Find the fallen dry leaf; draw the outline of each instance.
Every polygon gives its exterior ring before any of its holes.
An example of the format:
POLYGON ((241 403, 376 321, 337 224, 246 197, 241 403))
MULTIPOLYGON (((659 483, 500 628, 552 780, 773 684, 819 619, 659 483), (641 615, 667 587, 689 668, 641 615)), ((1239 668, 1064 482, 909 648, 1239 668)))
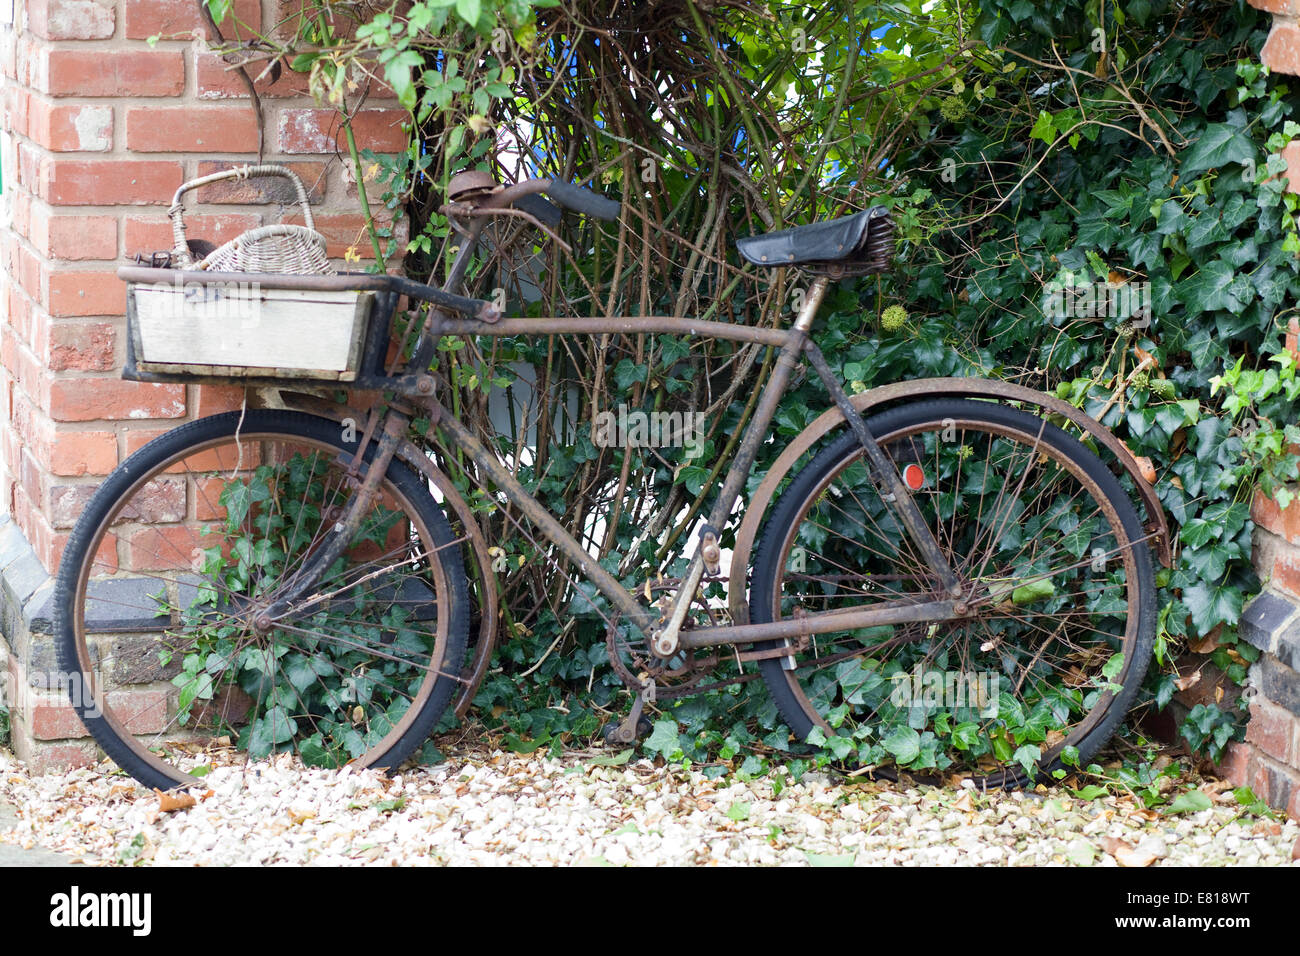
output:
POLYGON ((168 813, 190 808, 196 805, 196 799, 187 792, 167 793, 155 788, 154 793, 159 797, 159 804, 157 809, 159 813, 168 813))
POLYGON ((970 791, 964 790, 954 803, 953 808, 967 812, 973 812, 975 809, 972 797, 970 791))
POLYGON ((1107 853, 1114 857, 1119 866, 1129 868, 1140 868, 1149 866, 1157 859, 1156 855, 1146 850, 1140 850, 1123 841, 1113 837, 1103 837, 1100 843, 1107 853))
POLYGON ((1154 485, 1157 479, 1157 474, 1151 459, 1145 456, 1134 456, 1136 462, 1138 466, 1139 472, 1144 480, 1149 484, 1154 485))
POLYGON ((1121 847, 1131 852, 1132 846, 1117 838, 1105 836, 1100 839, 1099 843, 1106 853, 1115 856, 1121 847))
POLYGON ((1215 626, 1207 635, 1194 641, 1189 641, 1189 649, 1199 654, 1212 654, 1220 645, 1220 638, 1223 631, 1222 624, 1215 626))
POLYGON ((1181 677, 1174 682, 1176 687, 1179 691, 1184 691, 1196 685, 1201 679, 1201 672, 1199 669, 1184 677, 1181 677))

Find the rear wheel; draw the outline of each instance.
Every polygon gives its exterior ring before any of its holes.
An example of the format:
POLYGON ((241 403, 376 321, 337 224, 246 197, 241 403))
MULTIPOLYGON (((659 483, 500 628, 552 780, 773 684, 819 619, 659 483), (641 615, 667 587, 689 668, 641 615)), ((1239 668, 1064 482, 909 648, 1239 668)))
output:
POLYGON ((337 422, 293 412, 252 410, 193 421, 151 442, 125 461, 94 494, 70 538, 57 579, 54 618, 60 661, 81 719, 110 757, 148 787, 189 786, 218 766, 288 752, 315 766, 398 766, 427 738, 452 696, 467 637, 468 601, 460 547, 423 481, 407 466, 393 461, 360 525, 318 582, 277 613, 273 608, 340 527, 357 481, 348 471, 357 445, 337 422))
MULTIPOLYGON (((801 741, 817 730, 843 758, 917 771, 960 770, 994 785, 1019 785, 1066 764, 1085 762, 1110 737, 1135 699, 1151 656, 1155 619, 1155 588, 1150 553, 1131 501, 1097 456, 1060 429, 1023 411, 984 402, 941 400, 896 407, 870 419, 867 426, 900 472, 936 541, 962 583, 965 618, 814 634, 801 646, 768 641, 761 649, 790 647, 790 654, 759 661, 763 676, 784 719, 801 741)), ((759 548, 751 594, 751 619, 761 623, 812 613, 859 609, 886 602, 939 601, 948 596, 872 483, 857 437, 849 433, 814 457, 776 503, 759 548)))

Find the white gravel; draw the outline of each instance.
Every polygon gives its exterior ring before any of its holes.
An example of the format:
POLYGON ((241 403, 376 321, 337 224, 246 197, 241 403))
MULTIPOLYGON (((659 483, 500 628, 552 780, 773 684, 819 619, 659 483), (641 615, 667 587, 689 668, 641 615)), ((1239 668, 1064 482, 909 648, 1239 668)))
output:
POLYGON ((88 864, 656 865, 1291 865, 1300 825, 1290 820, 1261 820, 1247 816, 1220 784, 1203 784, 1215 805, 1198 813, 1172 816, 1142 809, 1126 794, 1084 802, 1059 789, 982 795, 964 789, 836 782, 814 773, 776 795, 772 781, 710 780, 698 773, 636 760, 618 768, 592 765, 597 754, 570 753, 560 760, 498 752, 456 753, 444 764, 387 777, 371 772, 306 770, 286 757, 248 769, 215 768, 192 808, 162 812, 159 797, 108 766, 60 775, 30 776, 19 762, 0 750, 0 797, 18 808, 19 820, 0 842, 58 850, 88 864))

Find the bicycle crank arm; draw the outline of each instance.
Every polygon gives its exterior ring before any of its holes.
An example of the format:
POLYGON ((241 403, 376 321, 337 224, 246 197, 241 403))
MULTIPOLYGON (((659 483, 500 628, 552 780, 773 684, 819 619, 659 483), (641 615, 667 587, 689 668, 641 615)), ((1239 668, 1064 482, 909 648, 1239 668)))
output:
POLYGON ((887 625, 913 623, 933 623, 963 619, 968 612, 955 601, 946 600, 923 603, 895 604, 855 610, 841 610, 803 615, 785 620, 767 623, 696 628, 679 635, 679 646, 689 649, 794 638, 835 631, 855 630, 887 625))

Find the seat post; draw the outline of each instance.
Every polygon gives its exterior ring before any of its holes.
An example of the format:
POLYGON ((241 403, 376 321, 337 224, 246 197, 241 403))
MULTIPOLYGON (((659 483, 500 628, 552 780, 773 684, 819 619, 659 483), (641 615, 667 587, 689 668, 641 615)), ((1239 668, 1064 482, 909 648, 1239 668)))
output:
POLYGON ((793 329, 806 334, 810 329, 820 306, 826 294, 831 279, 825 275, 817 275, 804 297, 802 307, 796 316, 793 329))

